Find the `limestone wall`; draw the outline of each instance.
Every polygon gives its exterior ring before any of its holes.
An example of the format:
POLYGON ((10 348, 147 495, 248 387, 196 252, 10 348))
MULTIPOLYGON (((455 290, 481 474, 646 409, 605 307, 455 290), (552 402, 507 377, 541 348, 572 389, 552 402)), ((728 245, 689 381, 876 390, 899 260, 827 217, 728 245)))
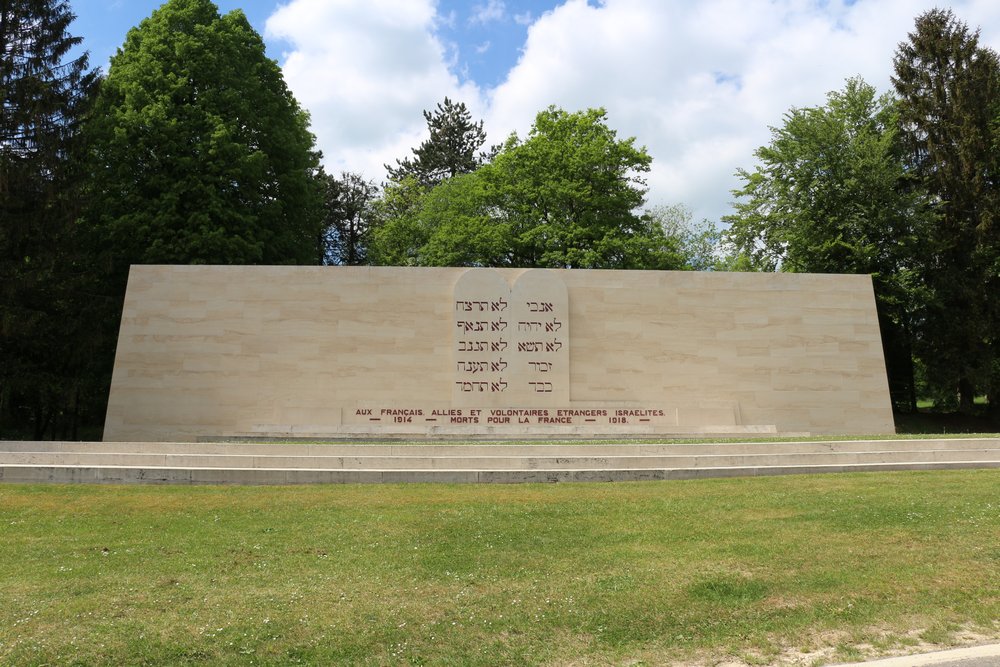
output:
POLYGON ((105 431, 105 440, 180 440, 238 434, 348 435, 355 434, 415 434, 558 435, 791 432, 830 433, 882 433, 894 430, 871 282, 869 276, 619 271, 466 269, 458 268, 135 266, 129 279, 105 431))

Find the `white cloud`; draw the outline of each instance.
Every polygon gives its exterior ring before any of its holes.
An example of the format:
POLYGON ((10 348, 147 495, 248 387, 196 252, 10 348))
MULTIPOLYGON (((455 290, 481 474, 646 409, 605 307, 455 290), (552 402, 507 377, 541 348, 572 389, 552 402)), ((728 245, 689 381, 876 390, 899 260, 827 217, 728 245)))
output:
POLYGON ((447 14, 443 16, 438 14, 436 21, 437 25, 446 27, 450 28, 454 28, 456 24, 457 20, 457 13, 453 10, 447 14))
POLYGON ((286 41, 291 47, 283 56, 283 74, 294 95, 309 112, 328 171, 353 170, 380 181, 384 176, 383 164, 408 154, 410 148, 419 143, 426 127, 421 113, 449 95, 481 113, 480 96, 475 84, 461 84, 449 67, 447 48, 433 35, 437 19, 433 0, 294 0, 278 9, 266 22, 267 37, 286 41))
POLYGON ((470 25, 479 24, 485 24, 490 22, 499 21, 504 18, 506 10, 505 3, 501 0, 489 0, 485 5, 478 4, 473 7, 469 21, 470 25))
MULTIPOLYGON (((602 106, 608 109, 610 125, 647 147, 654 160, 649 182, 651 203, 684 202, 693 208, 696 216, 717 219, 729 211, 730 190, 739 185, 733 174, 738 167, 752 167, 752 151, 769 140, 768 126, 779 125, 789 107, 823 104, 827 91, 843 88, 845 79, 858 74, 883 91, 889 90, 893 54, 898 43, 905 40, 917 15, 933 6, 933 0, 917 3, 910 0, 861 0, 852 4, 841 0, 819 3, 808 0, 704 0, 695 4, 679 0, 607 0, 596 7, 583 0, 570 0, 541 16, 531 27, 521 58, 504 83, 491 91, 486 126, 494 137, 528 129, 535 112, 553 103, 568 110, 602 106)), ((955 14, 970 24, 983 26, 983 40, 995 46, 1000 34, 1000 3, 979 1, 953 3, 955 14)))
MULTIPOLYGON (((534 19, 518 62, 501 85, 486 92, 455 77, 454 45, 447 49, 434 35, 440 22, 433 0, 292 0, 267 21, 268 36, 286 38, 292 46, 284 66, 286 79, 298 99, 309 109, 330 170, 359 169, 372 178, 383 179, 382 164, 403 156, 419 142, 425 129, 421 112, 447 96, 466 102, 476 117, 484 117, 490 143, 500 142, 513 129, 524 135, 537 112, 553 103, 570 111, 599 106, 607 107, 610 123, 623 136, 635 136, 654 158, 649 203, 687 203, 698 217, 717 219, 729 211, 730 190, 739 184, 732 174, 739 167, 752 167, 752 152, 769 139, 768 126, 780 124, 789 107, 823 104, 827 92, 842 88, 846 78, 859 74, 881 90, 889 91, 893 52, 912 29, 915 16, 933 7, 937 0, 728 0, 606 0, 591 5, 584 0, 568 0, 534 19)), ((1000 4, 993 0, 954 0, 953 12, 972 26, 981 26, 983 43, 1000 50, 1000 4)))

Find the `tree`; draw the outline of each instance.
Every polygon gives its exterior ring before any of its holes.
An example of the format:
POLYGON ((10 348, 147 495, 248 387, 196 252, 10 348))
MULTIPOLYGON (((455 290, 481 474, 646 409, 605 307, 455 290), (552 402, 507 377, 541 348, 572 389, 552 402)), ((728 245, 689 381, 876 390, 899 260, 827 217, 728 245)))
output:
POLYGON ((1000 328, 995 297, 1000 287, 1000 164, 996 151, 997 139, 995 122, 1000 91, 1000 65, 996 53, 979 45, 978 36, 948 10, 933 9, 919 16, 908 41, 899 45, 895 58, 893 84, 899 97, 900 121, 909 167, 935 199, 937 222, 928 229, 926 263, 923 273, 928 295, 919 332, 922 352, 931 381, 957 389, 963 413, 972 412, 974 394, 985 388, 991 395, 991 408, 1000 409, 1000 375, 996 371, 1000 350, 996 331, 1000 328), (961 312, 962 326, 955 326, 954 317, 961 312))
POLYGON ((652 159, 644 148, 634 146, 635 138, 622 139, 606 124, 607 116, 605 109, 591 109, 571 114, 551 106, 538 114, 524 142, 513 134, 493 161, 482 170, 491 199, 502 220, 510 227, 513 241, 511 260, 512 265, 563 268, 676 268, 682 264, 673 241, 667 238, 660 226, 636 213, 644 201, 646 189, 643 174, 648 173, 652 159))
POLYGON ((771 129, 772 142, 754 152, 760 163, 753 172, 737 171, 745 186, 737 191, 736 213, 723 219, 731 225, 725 238, 730 248, 764 270, 830 273, 870 273, 873 277, 894 398, 897 407, 915 408, 911 346, 914 314, 920 299, 915 263, 929 218, 927 194, 911 184, 902 159, 895 102, 888 95, 878 96, 874 88, 859 79, 849 79, 843 91, 829 93, 826 106, 791 110, 786 114, 783 126, 771 129))
POLYGON ((683 268, 697 271, 718 270, 728 266, 718 254, 721 241, 721 234, 714 224, 707 219, 699 223, 692 222, 692 209, 682 204, 666 206, 653 206, 643 214, 664 230, 665 237, 676 240, 678 251, 683 260, 683 268))
POLYGON ((373 207, 379 188, 371 181, 365 180, 359 173, 343 172, 339 178, 324 174, 325 186, 325 209, 322 256, 325 264, 348 265, 358 265, 367 263, 369 239, 373 214, 373 207))
POLYGON ((28 424, 33 438, 40 439, 48 433, 74 436, 85 386, 89 339, 80 324, 79 287, 72 225, 76 217, 81 173, 77 160, 80 124, 99 74, 89 70, 87 53, 70 59, 70 51, 82 41, 68 32, 74 17, 67 2, 55 0, 10 0, 0 3, 0 88, 4 97, 0 113, 0 303, 0 432, 15 433, 28 424))
POLYGON ((507 228, 501 221, 494 219, 481 174, 477 172, 453 177, 430 189, 425 188, 412 177, 388 185, 378 207, 378 224, 374 230, 371 260, 376 264, 402 266, 509 266, 510 241, 507 228))
POLYGON ((553 107, 539 114, 526 140, 512 136, 493 160, 474 172, 449 178, 427 191, 413 178, 385 191, 394 203, 376 233, 376 261, 383 263, 571 268, 679 268, 683 263, 675 240, 668 238, 658 221, 636 214, 644 199, 645 189, 641 174, 648 171, 651 159, 644 149, 634 147, 634 139, 620 140, 606 124, 606 113, 601 109, 571 114, 553 107))
POLYGON ((427 191, 426 187, 420 185, 414 177, 408 176, 397 182, 389 182, 384 186, 382 196, 374 204, 374 215, 370 238, 369 261, 375 265, 398 266, 418 266, 422 264, 417 255, 429 238, 430 230, 419 222, 419 213, 422 200, 427 191))
POLYGON ((114 255, 108 260, 120 268, 130 263, 319 263, 316 246, 322 218, 322 184, 318 176, 318 158, 306 115, 287 89, 276 62, 265 57, 264 44, 240 10, 221 16, 211 0, 169 0, 128 34, 124 45, 114 57, 86 131, 91 145, 92 204, 88 218, 102 244, 114 255))
MULTIPOLYGON (((423 240, 414 259, 417 264, 431 266, 512 266, 512 239, 509 225, 498 215, 481 172, 452 177, 422 195, 417 213, 412 219, 415 225, 410 228, 423 240)), ((386 226, 386 232, 392 231, 393 226, 386 226)))
POLYGON ((430 137, 413 150, 414 157, 396 161, 397 167, 385 165, 391 180, 399 183, 407 177, 412 177, 424 187, 433 187, 448 178, 472 172, 489 160, 493 153, 479 153, 486 139, 482 121, 473 122, 469 111, 463 102, 456 104, 446 97, 443 103, 439 103, 434 111, 423 111, 430 137))

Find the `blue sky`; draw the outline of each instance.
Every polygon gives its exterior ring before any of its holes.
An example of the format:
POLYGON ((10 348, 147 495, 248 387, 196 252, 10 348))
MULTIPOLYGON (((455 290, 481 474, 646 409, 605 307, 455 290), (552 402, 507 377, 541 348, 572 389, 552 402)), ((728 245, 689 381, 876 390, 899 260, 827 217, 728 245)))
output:
MULTIPOLYGON (((91 64, 102 67, 106 72, 108 60, 124 42, 128 30, 137 25, 163 3, 155 0, 70 0, 70 7, 77 17, 72 29, 73 33, 84 38, 84 47, 90 52, 91 64)), ((258 32, 262 32, 266 18, 272 13, 277 3, 259 0, 250 0, 243 2, 236 0, 215 0, 223 13, 239 8, 243 10, 258 32)))
MULTIPOLYGON (((449 50, 449 56, 455 59, 454 70, 458 76, 490 87, 499 84, 516 61, 527 35, 529 25, 541 15, 559 4, 556 0, 515 0, 472 2, 457 0, 442 0, 436 4, 440 19, 435 30, 449 50)), ((162 4, 161 0, 71 0, 71 6, 77 17, 73 32, 85 39, 85 47, 90 51, 92 64, 107 69, 108 60, 123 43, 128 30, 135 26, 162 4)), ((222 14, 240 8, 261 35, 265 35, 266 21, 281 3, 270 0, 214 0, 222 14)), ((266 39, 269 56, 280 61, 285 42, 279 39, 266 39)))
MULTIPOLYGON (((610 126, 646 148, 654 160, 648 179, 648 204, 686 204, 696 217, 717 221, 731 210, 731 190, 739 186, 736 169, 753 167, 753 150, 769 141, 769 131, 790 108, 821 105, 829 91, 841 89, 847 78, 859 75, 882 91, 889 91, 893 54, 919 14, 941 3, 929 0, 457 0, 215 0, 223 13, 240 7, 266 40, 269 55, 280 63, 291 91, 308 111, 328 172, 354 171, 381 183, 385 164, 406 155, 426 134, 422 113, 447 96, 466 103, 476 118, 483 119, 490 143, 500 143, 512 130, 524 135, 537 112, 553 104, 570 111, 603 106, 610 126)), ((129 30, 161 4, 158 0, 69 0, 78 19, 73 28, 91 54, 93 64, 104 67, 129 30)), ((957 17, 981 29, 982 43, 1000 51, 1000 3, 995 0, 956 0, 949 3, 957 17)))

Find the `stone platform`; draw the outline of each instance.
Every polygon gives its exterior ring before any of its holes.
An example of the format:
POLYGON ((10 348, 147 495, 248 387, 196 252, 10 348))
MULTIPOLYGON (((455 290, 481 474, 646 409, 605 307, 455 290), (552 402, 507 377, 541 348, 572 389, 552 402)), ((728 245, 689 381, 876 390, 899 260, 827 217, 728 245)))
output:
POLYGON ((591 481, 636 481, 815 473, 990 468, 1000 468, 1000 438, 668 444, 496 443, 454 444, 349 444, 221 442, 178 443, 170 442, 0 442, 0 481, 22 483, 110 483, 278 485, 344 483, 513 483, 591 481))

